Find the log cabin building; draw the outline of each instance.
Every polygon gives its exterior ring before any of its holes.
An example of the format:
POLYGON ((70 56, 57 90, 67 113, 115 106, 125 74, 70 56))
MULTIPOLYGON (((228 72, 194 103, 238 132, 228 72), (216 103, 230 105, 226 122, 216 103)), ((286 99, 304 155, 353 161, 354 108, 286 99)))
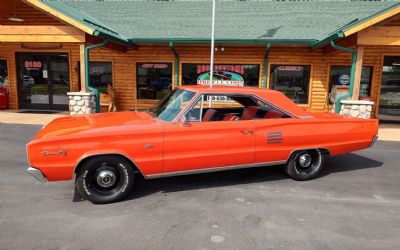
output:
MULTIPOLYGON (((8 82, 9 89, 9 109, 68 110, 68 92, 78 92, 99 91, 101 111, 106 111, 108 83, 113 86, 117 99, 118 110, 143 109, 151 107, 176 86, 192 84, 202 84, 210 78, 209 73, 211 22, 211 0, 197 0, 152 1, 148 0, 103 1, 87 0, 0 0, 0 83, 8 82)), ((372 116, 382 119, 397 119, 400 114, 400 3, 395 1, 348 1, 344 0, 286 1, 241 1, 227 0, 217 1, 216 14, 215 80, 222 83, 280 90, 300 106, 313 111, 331 111, 338 97, 350 91, 348 98, 355 101, 366 100, 373 102, 372 116)))

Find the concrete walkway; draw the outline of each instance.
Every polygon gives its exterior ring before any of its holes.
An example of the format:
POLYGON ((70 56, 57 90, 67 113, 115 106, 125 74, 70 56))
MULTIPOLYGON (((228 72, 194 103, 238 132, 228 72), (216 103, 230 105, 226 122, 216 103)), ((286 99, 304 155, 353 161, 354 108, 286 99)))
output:
MULTIPOLYGON (((40 125, 45 124, 56 118, 68 115, 68 112, 59 113, 55 114, 40 114, 22 113, 18 113, 14 110, 8 110, 4 111, 0 111, 0 123, 19 124, 33 124, 40 125)), ((400 124, 381 124, 379 132, 379 140, 394 141, 400 141, 400 124)))
POLYGON ((56 118, 68 115, 68 112, 65 112, 53 114, 42 114, 22 113, 18 113, 18 111, 14 110, 4 110, 0 111, 0 123, 21 124, 25 124, 42 125, 47 123, 51 121, 56 118))

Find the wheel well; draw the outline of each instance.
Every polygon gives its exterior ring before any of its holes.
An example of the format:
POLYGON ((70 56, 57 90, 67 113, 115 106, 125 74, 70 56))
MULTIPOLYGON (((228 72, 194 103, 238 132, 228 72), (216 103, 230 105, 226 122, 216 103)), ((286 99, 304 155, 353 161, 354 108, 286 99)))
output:
POLYGON ((305 149, 300 149, 292 151, 290 155, 289 154, 289 159, 291 158, 294 153, 299 151, 306 150, 316 150, 316 149, 321 151, 324 156, 328 158, 329 156, 330 158, 330 151, 328 149, 324 148, 309 148, 305 149))
POLYGON ((85 163, 86 162, 90 159, 97 158, 95 157, 108 156, 113 156, 120 157, 124 159, 130 163, 134 169, 135 174, 136 173, 138 173, 143 177, 144 177, 140 170, 139 169, 134 162, 125 156, 120 154, 101 154, 99 155, 95 155, 89 156, 81 160, 75 168, 74 173, 75 176, 80 170, 85 163))

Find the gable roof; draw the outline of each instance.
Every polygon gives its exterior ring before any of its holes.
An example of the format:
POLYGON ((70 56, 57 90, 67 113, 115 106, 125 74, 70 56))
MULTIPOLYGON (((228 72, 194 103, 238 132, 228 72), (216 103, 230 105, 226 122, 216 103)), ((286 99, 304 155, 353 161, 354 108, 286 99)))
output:
MULTIPOLYGON (((217 43, 282 43, 316 45, 321 45, 323 40, 345 36, 344 31, 374 17, 393 10, 400 12, 400 2, 387 1, 383 2, 371 1, 360 2, 350 1, 312 1, 308 2, 286 1, 264 1, 217 1, 216 12, 216 25, 215 34, 217 43)), ((97 1, 93 0, 26 0, 35 6, 35 2, 41 3, 58 12, 72 19, 91 30, 92 35, 96 35, 122 43, 130 44, 152 42, 183 42, 210 43, 212 1, 202 0, 172 1, 120 0, 97 1)))

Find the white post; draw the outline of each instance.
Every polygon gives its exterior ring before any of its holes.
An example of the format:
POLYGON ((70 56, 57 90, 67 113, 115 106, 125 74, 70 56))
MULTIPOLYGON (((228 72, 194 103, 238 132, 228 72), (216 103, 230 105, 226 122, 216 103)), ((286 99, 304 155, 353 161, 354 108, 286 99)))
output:
POLYGON ((216 0, 213 0, 212 3, 212 26, 211 43, 211 47, 210 64, 210 88, 214 87, 213 86, 213 79, 214 55, 214 47, 215 29, 215 10, 216 0))

